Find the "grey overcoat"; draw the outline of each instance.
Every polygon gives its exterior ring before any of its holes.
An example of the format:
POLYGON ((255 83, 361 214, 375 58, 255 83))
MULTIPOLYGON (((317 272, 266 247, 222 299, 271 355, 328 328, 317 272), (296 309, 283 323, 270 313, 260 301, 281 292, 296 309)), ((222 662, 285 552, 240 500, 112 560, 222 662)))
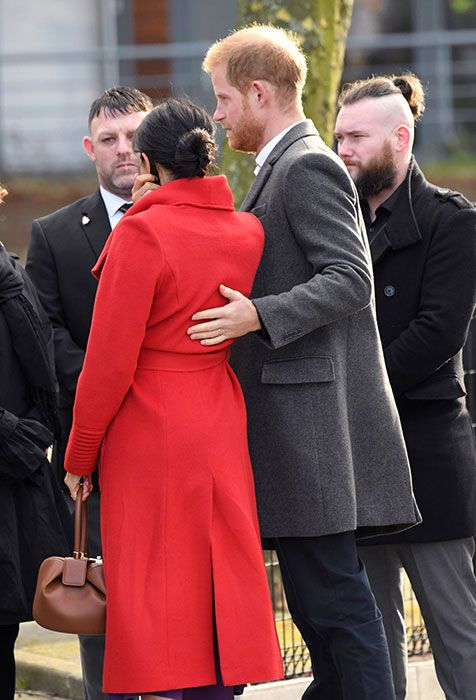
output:
POLYGON ((264 330, 244 336, 233 344, 232 364, 243 387, 248 411, 250 451, 254 470, 262 537, 315 536, 357 530, 360 536, 405 529, 419 520, 419 513, 415 505, 408 462, 400 424, 384 364, 374 309, 371 263, 355 188, 339 158, 323 143, 310 120, 294 126, 275 147, 259 173, 241 207, 259 216, 266 233, 265 251, 251 292, 264 330))

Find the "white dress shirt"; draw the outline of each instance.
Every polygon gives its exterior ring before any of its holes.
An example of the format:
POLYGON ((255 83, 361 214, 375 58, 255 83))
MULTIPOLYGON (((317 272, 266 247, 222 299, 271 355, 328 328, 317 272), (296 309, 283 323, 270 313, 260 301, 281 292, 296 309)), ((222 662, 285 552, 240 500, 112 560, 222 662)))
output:
POLYGON ((270 154, 279 141, 281 140, 288 131, 298 124, 302 122, 301 120, 292 124, 280 132, 267 143, 256 156, 256 166, 254 170, 254 175, 256 176, 270 154))
POLYGON ((107 212, 110 222, 112 230, 122 217, 124 212, 118 211, 122 205, 131 203, 130 200, 126 200, 108 191, 104 187, 100 186, 100 190, 107 212))

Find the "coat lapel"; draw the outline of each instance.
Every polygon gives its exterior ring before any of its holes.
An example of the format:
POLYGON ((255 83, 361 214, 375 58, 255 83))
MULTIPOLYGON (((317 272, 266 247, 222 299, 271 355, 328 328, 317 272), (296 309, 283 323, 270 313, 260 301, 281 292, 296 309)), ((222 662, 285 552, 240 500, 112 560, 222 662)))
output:
POLYGON ((240 207, 240 211, 247 211, 251 210, 272 172, 273 165, 294 142, 308 135, 319 135, 311 120, 307 120, 292 127, 276 145, 266 160, 252 184, 240 207))
POLYGON ((416 163, 412 161, 407 178, 404 182, 402 190, 396 202, 390 217, 384 227, 372 241, 370 247, 373 265, 377 263, 389 249, 398 250, 421 240, 422 236, 413 211, 412 200, 412 190, 419 187, 424 178, 416 163))
POLYGON ((78 222, 92 249, 97 260, 111 231, 110 221, 102 198, 98 189, 92 196, 85 200, 82 210, 80 222, 78 222))
POLYGON ((267 160, 263 165, 251 186, 240 207, 240 211, 250 211, 262 190, 272 171, 272 167, 267 160))
POLYGON ((391 242, 388 237, 386 228, 385 226, 371 242, 370 245, 371 256, 373 264, 374 264, 380 260, 386 252, 388 250, 392 248, 391 242))

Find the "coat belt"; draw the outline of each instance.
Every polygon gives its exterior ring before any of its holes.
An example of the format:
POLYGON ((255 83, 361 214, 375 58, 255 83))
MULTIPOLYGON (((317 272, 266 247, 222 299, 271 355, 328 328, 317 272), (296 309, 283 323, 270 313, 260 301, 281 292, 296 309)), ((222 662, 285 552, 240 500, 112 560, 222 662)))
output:
POLYGON ((207 369, 227 361, 230 354, 229 347, 223 350, 191 353, 180 353, 142 348, 140 352, 137 365, 137 369, 143 370, 192 372, 207 369))

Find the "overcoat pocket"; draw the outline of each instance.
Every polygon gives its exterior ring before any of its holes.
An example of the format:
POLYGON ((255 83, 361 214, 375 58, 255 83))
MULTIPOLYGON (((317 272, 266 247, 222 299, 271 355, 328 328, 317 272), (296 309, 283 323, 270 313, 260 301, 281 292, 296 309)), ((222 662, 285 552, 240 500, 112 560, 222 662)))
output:
POLYGON ((331 382, 335 380, 334 365, 332 357, 312 356, 305 357, 296 358, 285 360, 275 360, 265 363, 262 368, 261 378, 261 382, 265 384, 291 384, 310 383, 331 382))

